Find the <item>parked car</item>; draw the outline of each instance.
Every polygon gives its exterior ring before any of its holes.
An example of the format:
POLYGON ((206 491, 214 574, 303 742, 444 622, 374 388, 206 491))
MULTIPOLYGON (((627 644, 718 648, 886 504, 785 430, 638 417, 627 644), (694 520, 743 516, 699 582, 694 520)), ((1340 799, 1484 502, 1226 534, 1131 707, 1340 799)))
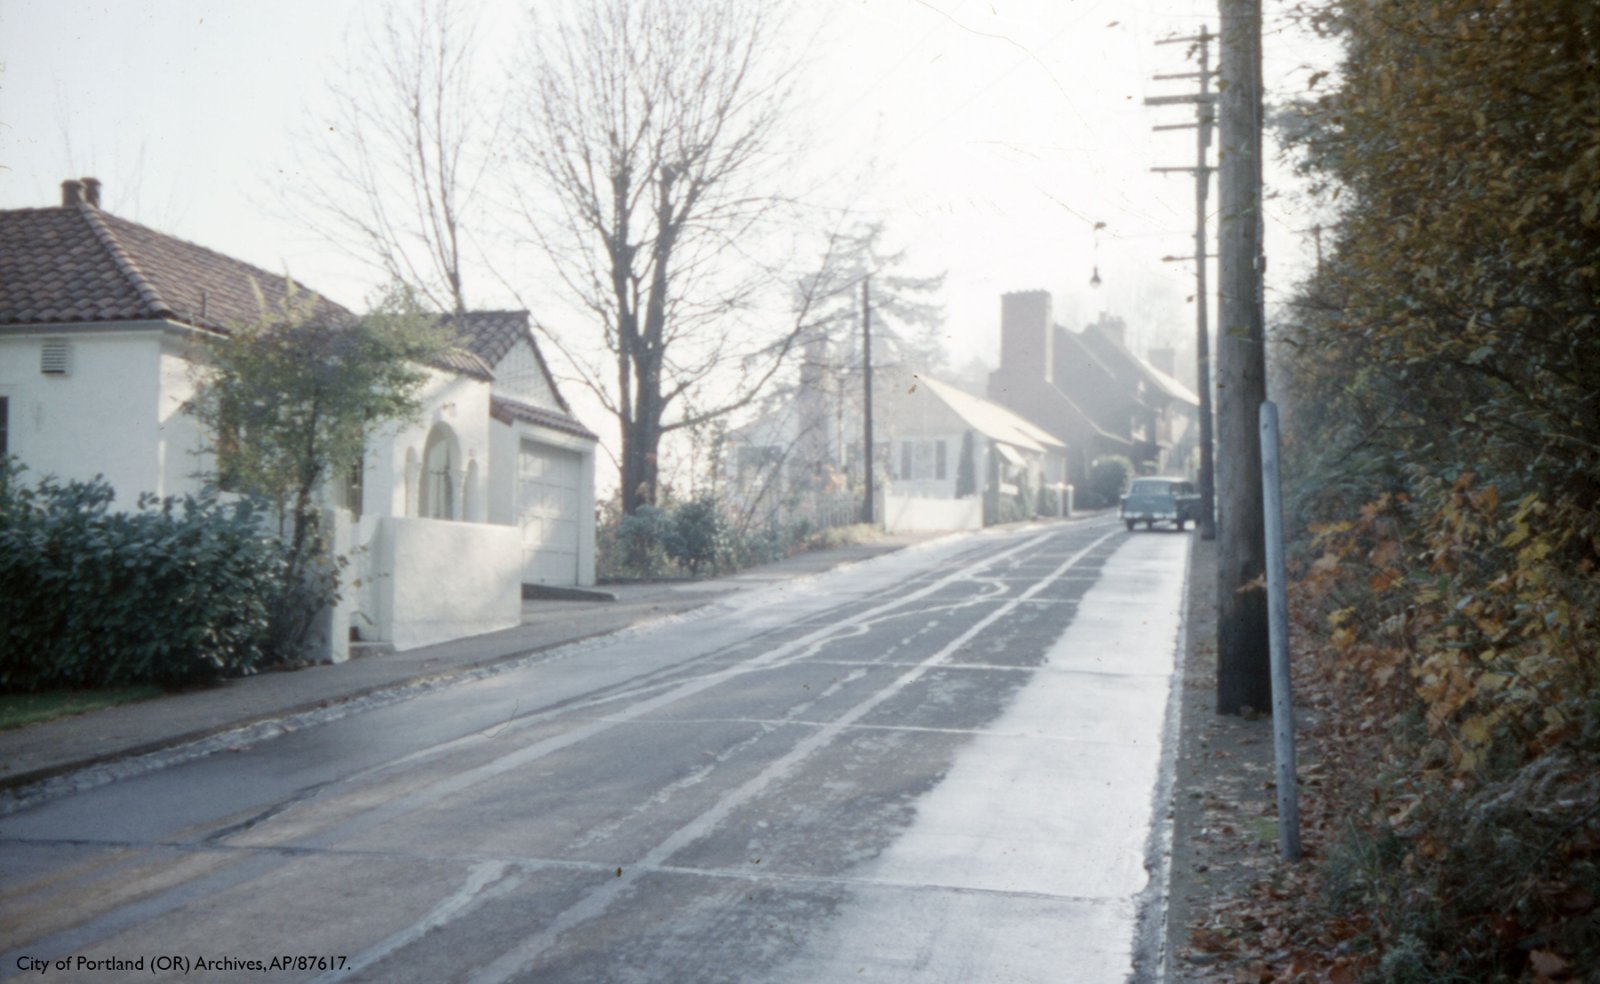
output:
POLYGON ((1120 501, 1120 515, 1129 531, 1133 531, 1138 523, 1143 522, 1147 529, 1153 529, 1157 522, 1173 522, 1179 531, 1183 530, 1189 521, 1200 521, 1202 501, 1192 482, 1181 478, 1161 477, 1136 478, 1120 501))

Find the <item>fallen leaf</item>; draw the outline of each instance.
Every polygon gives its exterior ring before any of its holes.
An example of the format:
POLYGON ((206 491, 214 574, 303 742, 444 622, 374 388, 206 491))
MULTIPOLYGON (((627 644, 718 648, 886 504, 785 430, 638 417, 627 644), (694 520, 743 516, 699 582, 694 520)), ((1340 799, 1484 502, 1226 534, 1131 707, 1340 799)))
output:
POLYGON ((1570 968, 1569 962, 1553 952, 1546 950, 1534 950, 1529 955, 1529 963, 1540 976, 1547 978, 1553 978, 1559 975, 1564 975, 1570 968))

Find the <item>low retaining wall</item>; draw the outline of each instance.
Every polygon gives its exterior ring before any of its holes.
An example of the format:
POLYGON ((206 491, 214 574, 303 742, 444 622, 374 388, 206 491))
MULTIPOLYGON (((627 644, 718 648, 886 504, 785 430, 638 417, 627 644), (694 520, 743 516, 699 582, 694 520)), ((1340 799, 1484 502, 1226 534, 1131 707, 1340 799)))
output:
POLYGON ((521 621, 521 532, 517 527, 440 520, 386 517, 379 519, 369 544, 367 576, 372 578, 371 595, 376 637, 399 651, 516 626, 521 621))

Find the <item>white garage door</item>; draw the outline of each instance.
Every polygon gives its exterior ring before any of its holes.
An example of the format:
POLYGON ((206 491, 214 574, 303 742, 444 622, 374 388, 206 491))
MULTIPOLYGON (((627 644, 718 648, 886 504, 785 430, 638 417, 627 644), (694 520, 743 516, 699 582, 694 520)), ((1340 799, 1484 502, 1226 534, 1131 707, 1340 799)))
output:
POLYGON ((576 453, 524 440, 520 446, 518 477, 518 515, 522 533, 524 582, 572 586, 577 583, 580 504, 581 457, 576 453))

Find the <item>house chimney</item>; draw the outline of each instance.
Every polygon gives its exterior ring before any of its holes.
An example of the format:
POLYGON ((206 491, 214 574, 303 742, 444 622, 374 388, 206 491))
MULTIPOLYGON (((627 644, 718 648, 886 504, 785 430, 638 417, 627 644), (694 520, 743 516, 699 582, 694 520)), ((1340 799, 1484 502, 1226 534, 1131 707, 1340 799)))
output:
POLYGON ((83 177, 82 182, 85 199, 89 205, 98 209, 100 205, 100 197, 101 183, 99 179, 92 177, 83 177))
POLYGON ((69 207, 81 203, 83 187, 82 182, 73 179, 69 179, 62 182, 62 207, 69 207))
POLYGON ((1053 381, 1054 357, 1054 331, 1051 296, 1047 290, 1034 290, 1002 294, 1001 331, 1001 373, 1011 378, 1042 378, 1046 382, 1053 381))

